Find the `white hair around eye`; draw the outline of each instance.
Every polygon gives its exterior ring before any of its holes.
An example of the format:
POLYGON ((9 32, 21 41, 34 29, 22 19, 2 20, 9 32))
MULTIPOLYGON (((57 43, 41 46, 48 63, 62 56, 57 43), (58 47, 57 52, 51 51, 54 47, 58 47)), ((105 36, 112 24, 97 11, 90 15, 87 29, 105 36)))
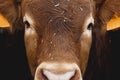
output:
POLYGON ((23 22, 29 21, 28 22, 29 24, 33 24, 33 20, 29 14, 27 13, 26 13, 23 18, 23 22))
POLYGON ((35 31, 33 27, 34 22, 33 21, 33 20, 30 15, 26 13, 23 18, 23 22, 25 27, 25 35, 29 35, 34 33, 35 31))
POLYGON ((90 37, 92 35, 91 32, 92 34, 92 29, 94 25, 94 19, 92 15, 92 12, 86 19, 84 24, 83 27, 84 27, 83 30, 84 28, 83 33, 90 37))

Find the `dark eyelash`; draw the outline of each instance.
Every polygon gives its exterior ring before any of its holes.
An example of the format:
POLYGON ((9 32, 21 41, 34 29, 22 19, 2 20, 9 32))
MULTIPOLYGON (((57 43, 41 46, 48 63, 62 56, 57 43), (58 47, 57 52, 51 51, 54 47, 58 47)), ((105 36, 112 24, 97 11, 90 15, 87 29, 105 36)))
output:
POLYGON ((87 27, 88 30, 92 30, 93 26, 93 23, 90 23, 87 27))
POLYGON ((30 23, 27 21, 25 21, 24 24, 26 28, 29 28, 30 27, 30 23))

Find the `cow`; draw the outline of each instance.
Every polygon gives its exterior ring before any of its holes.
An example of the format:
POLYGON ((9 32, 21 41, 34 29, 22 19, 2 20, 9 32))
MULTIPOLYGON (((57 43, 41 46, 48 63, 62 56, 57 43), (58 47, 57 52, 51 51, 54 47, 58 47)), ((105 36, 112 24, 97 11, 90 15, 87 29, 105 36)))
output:
MULTIPOLYGON (((120 15, 120 0, 0 0, 0 12, 3 16, 7 18, 7 19, 11 25, 13 30, 22 28, 25 32, 24 33, 24 38, 26 50, 27 57, 31 73, 34 79, 35 80, 95 80, 100 80, 98 79, 104 80, 104 78, 93 78, 94 76, 98 76, 102 74, 104 76, 110 76, 109 73, 110 72, 108 67, 112 67, 110 66, 109 45, 109 41, 107 37, 106 31, 106 27, 107 23, 111 18, 116 13, 119 17, 120 15)), ((108 78, 105 78, 105 80, 108 80, 108 78)))

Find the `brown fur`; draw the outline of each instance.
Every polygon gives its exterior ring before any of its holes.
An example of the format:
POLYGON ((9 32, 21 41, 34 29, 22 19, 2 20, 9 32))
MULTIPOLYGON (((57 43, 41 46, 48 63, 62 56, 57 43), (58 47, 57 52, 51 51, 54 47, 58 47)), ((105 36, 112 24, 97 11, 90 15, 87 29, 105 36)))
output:
MULTIPOLYGON (((71 62, 69 63, 75 62, 80 63, 78 59, 79 59, 80 55, 85 54, 86 54, 86 58, 84 61, 86 62, 82 62, 82 58, 81 56, 81 63, 84 63, 80 65, 84 73, 84 69, 88 58, 87 53, 78 54, 80 53, 79 48, 79 41, 81 33, 83 32, 82 29, 83 24, 86 18, 89 14, 88 15, 86 14, 92 12, 92 9, 90 9, 90 5, 86 3, 89 3, 89 1, 85 2, 83 2, 76 0, 76 2, 70 1, 72 2, 58 1, 51 1, 40 0, 42 1, 37 1, 23 2, 23 6, 25 2, 26 3, 24 8, 23 12, 27 11, 29 14, 30 15, 35 15, 33 16, 32 17, 35 22, 36 20, 35 25, 36 32, 38 35, 37 46, 37 50, 33 52, 30 50, 33 50, 30 48, 26 51, 30 51, 29 53, 28 55, 30 62, 30 63, 34 61, 38 66, 43 61, 62 61, 71 62), (61 6, 57 7, 54 7, 54 6, 57 2, 61 3, 61 6), (38 57, 36 59, 36 57, 32 58, 33 54, 34 53, 37 53, 35 54, 34 55, 38 57), (42 5, 36 4, 39 3, 45 3, 42 5), (83 11, 80 10, 80 7, 84 8, 83 9, 83 11), (42 38, 43 42, 44 41, 43 43, 40 42, 42 38), (55 32, 56 34, 57 35, 53 36, 55 32), (38 58, 38 61, 38 62, 35 61, 38 58), (50 57, 49 54, 52 54, 50 57), (51 58, 55 58, 52 60, 51 59, 51 58), (60 59, 63 58, 62 60, 60 59), (37 6, 39 5, 39 7, 37 6), (65 19, 65 23, 64 21, 65 19), (52 41, 52 45, 51 43, 52 41), (66 5, 68 6, 65 6, 66 5), (51 20, 53 21, 50 21, 51 20)), ((34 38, 30 38, 25 42, 30 42, 28 41, 34 38)), ((36 68, 37 67, 35 66, 31 66, 36 68)), ((29 45, 27 44, 26 44, 27 46, 29 45)), ((35 72, 34 70, 33 72, 35 72)))
MULTIPOLYGON (((27 53, 30 66, 33 76, 36 68, 41 62, 46 61, 54 61, 63 62, 63 61, 71 63, 74 62, 78 64, 81 68, 83 74, 85 71, 84 78, 86 80, 93 80, 93 77, 103 73, 107 76, 106 74, 109 74, 109 71, 107 67, 109 66, 109 62, 108 45, 107 46, 108 41, 106 38, 106 24, 110 19, 114 13, 116 13, 120 16, 120 0, 72 0, 68 3, 67 0, 24 0, 21 7, 21 3, 20 0, 0 0, 0 12, 8 19, 11 24, 11 25, 15 26, 19 24, 21 25, 23 24, 18 21, 22 21, 22 16, 24 16, 25 12, 29 13, 29 14, 35 22, 34 27, 36 33, 33 35, 25 37, 25 41, 27 48, 27 53), (95 24, 93 28, 92 37, 92 45, 90 49, 90 54, 79 52, 85 49, 84 45, 81 49, 81 36, 83 31, 83 24, 85 20, 88 15, 88 13, 93 12, 94 8, 94 12, 95 24), (92 5, 95 3, 95 6, 91 6, 87 4, 87 2, 92 5), (57 7, 56 3, 60 3, 60 7, 57 7), (83 11, 80 10, 80 7, 82 7, 83 11), (88 64, 87 63, 87 59, 89 59, 88 64), (86 60, 83 59, 86 58, 86 60)), ((83 38, 85 38, 85 36, 82 37, 83 38)))

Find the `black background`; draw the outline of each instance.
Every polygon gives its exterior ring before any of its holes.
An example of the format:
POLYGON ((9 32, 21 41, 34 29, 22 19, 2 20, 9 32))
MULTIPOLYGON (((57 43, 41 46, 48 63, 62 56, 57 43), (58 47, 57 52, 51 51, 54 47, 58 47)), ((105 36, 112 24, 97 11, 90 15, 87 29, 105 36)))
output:
POLYGON ((23 41, 24 37, 23 36, 24 32, 20 30, 14 32, 14 34, 10 33, 8 29, 6 29, 0 28, 0 80, 31 80, 31 77, 27 61, 26 55, 25 52, 26 54, 24 43, 24 39, 23 41))

